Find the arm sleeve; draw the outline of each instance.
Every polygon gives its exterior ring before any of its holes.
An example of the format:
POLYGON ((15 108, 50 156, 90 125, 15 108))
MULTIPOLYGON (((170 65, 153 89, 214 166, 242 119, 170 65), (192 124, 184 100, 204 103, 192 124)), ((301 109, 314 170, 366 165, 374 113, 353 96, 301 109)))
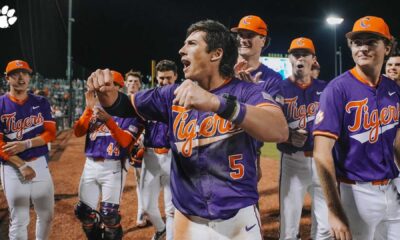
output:
POLYGON ((0 133, 0 158, 4 159, 2 160, 7 160, 9 159, 9 155, 2 150, 2 147, 6 144, 3 139, 3 133, 0 133))
POLYGON ((130 98, 125 94, 120 92, 118 93, 118 97, 117 99, 112 106, 108 107, 103 107, 104 110, 111 115, 114 116, 125 118, 133 117, 137 117, 137 114, 135 109, 130 98))
POLYGON ((128 147, 132 142, 132 141, 136 139, 129 131, 126 131, 120 128, 116 123, 113 118, 110 118, 106 123, 106 125, 110 131, 112 136, 117 142, 118 144, 124 148, 128 147))
POLYGON ((343 123, 344 107, 344 102, 345 100, 343 94, 337 86, 328 85, 325 89, 321 95, 320 102, 320 106, 314 122, 313 131, 313 136, 320 135, 332 138, 336 140, 339 138, 343 123))
POLYGON ((141 91, 135 94, 135 95, 132 99, 133 106, 138 114, 142 119, 149 120, 160 121, 158 122, 168 123, 169 119, 169 114, 172 103, 174 96, 173 91, 179 86, 176 84, 172 85, 168 85, 163 87, 159 87, 145 91, 141 91))
POLYGON ((50 104, 46 98, 43 98, 43 107, 42 112, 44 119, 44 131, 40 136, 45 142, 46 143, 47 143, 54 140, 56 137, 56 124, 54 119, 51 114, 51 109, 50 104))
POLYGON ((89 122, 92 116, 93 112, 91 109, 87 108, 86 108, 84 112, 77 122, 75 122, 74 127, 74 132, 75 136, 79 137, 83 136, 87 133, 89 126, 89 122))
POLYGON ((56 126, 55 122, 44 122, 44 131, 40 136, 45 142, 46 143, 53 141, 56 137, 56 126))

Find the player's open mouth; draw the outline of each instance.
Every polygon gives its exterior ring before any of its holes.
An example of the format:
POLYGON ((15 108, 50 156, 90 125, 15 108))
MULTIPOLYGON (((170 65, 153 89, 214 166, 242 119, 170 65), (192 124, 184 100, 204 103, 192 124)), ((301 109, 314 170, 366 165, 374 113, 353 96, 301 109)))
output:
POLYGON ((184 67, 183 71, 187 70, 187 69, 190 65, 191 64, 190 61, 189 61, 185 59, 181 59, 181 61, 184 66, 184 67))
POLYGON ((302 64, 297 64, 297 68, 300 69, 304 67, 304 65, 302 64))

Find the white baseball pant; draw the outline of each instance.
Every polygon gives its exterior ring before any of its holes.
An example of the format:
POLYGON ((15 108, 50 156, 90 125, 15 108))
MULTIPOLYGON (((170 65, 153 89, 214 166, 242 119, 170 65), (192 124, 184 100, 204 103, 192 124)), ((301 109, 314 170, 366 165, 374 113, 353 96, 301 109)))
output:
POLYGON ((370 240, 374 239, 379 240, 392 240, 399 239, 400 233, 400 196, 393 181, 389 181, 389 183, 384 185, 375 185, 371 182, 357 182, 354 184, 340 182, 340 189, 342 205, 348 218, 353 239, 354 240, 370 240))
POLYGON ((175 209, 174 235, 176 240, 183 240, 181 239, 190 240, 262 240, 260 215, 258 210, 255 205, 252 205, 247 207, 240 209, 234 217, 226 220, 210 220, 195 216, 187 216, 175 209))
POLYGON ((291 154, 282 153, 281 162, 280 189, 280 240, 298 240, 297 236, 299 232, 299 228, 304 199, 306 192, 307 192, 311 195, 312 203, 312 207, 311 211, 312 217, 312 230, 311 235, 312 239, 331 239, 329 223, 328 222, 328 210, 321 186, 319 180, 314 159, 306 152, 298 151, 298 152, 291 154))
POLYGON ((26 163, 36 172, 36 177, 29 181, 22 181, 20 171, 6 163, 2 163, 1 168, 1 178, 10 213, 10 219, 9 236, 10 240, 27 240, 28 236, 27 227, 30 220, 29 212, 30 208, 30 199, 31 199, 37 216, 36 225, 36 240, 47 240, 49 237, 54 211, 54 187, 45 156, 41 156, 34 160, 26 163))
MULTIPOLYGON (((98 202, 101 194, 101 201, 104 202, 116 204, 120 204, 121 199, 127 173, 125 169, 122 168, 121 161, 112 159, 96 160, 90 157, 87 157, 80 181, 79 192, 79 199, 84 203, 93 209, 97 209, 98 202)), ((126 170, 130 165, 125 160, 125 164, 126 170)))
POLYGON ((167 240, 172 240, 173 238, 174 207, 172 203, 172 198, 170 186, 170 181, 171 161, 172 157, 171 150, 164 154, 156 153, 154 149, 150 148, 146 148, 143 159, 140 186, 140 191, 142 195, 142 206, 145 213, 147 213, 149 219, 154 226, 157 232, 163 231, 166 227, 166 232, 167 240), (164 188, 164 202, 166 218, 166 225, 163 221, 159 209, 158 202, 159 194, 162 188, 164 188))

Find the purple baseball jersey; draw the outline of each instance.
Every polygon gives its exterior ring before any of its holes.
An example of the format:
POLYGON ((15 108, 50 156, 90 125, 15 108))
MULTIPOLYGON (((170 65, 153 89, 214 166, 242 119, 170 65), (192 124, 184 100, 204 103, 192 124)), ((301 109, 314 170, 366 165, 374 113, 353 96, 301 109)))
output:
MULTIPOLYGON (((89 128, 86 136, 85 149, 85 153, 87 157, 99 158, 112 159, 118 160, 128 158, 128 149, 120 146, 117 142, 112 136, 110 131, 105 123, 96 118, 97 117, 92 116, 89 124, 89 128)), ((139 132, 143 127, 142 122, 137 118, 128 118, 112 117, 118 126, 123 130, 127 132, 135 138, 137 137, 139 132)))
MULTIPOLYGON (((256 84, 259 84, 264 90, 266 92, 272 96, 274 98, 279 93, 280 89, 279 87, 282 81, 282 76, 278 73, 271 69, 267 66, 263 64, 259 64, 261 65, 255 70, 250 73, 253 78, 258 72, 261 72, 260 81, 256 84)), ((261 149, 264 144, 263 142, 259 142, 257 143, 258 147, 260 153, 261 149)))
MULTIPOLYGON (((48 100, 42 96, 40 96, 29 94, 27 98, 23 103, 12 100, 9 94, 6 94, 0 97, 0 127, 1 131, 4 135, 4 142, 21 141, 33 138, 43 133, 44 131, 44 122, 55 122, 51 115, 51 109, 48 100)), ((37 147, 34 147, 17 154, 22 160, 28 160, 48 154, 48 149, 47 145, 37 147)))
POLYGON ((330 82, 321 95, 320 104, 320 109, 315 119, 313 136, 320 135, 330 137, 338 140, 335 144, 333 153, 336 169, 337 178, 366 182, 375 180, 392 179, 397 177, 399 173, 394 161, 394 151, 393 146, 396 134, 399 124, 399 110, 400 92, 399 88, 395 82, 382 75, 378 86, 368 86, 357 74, 354 69, 346 72, 330 82))
POLYGON ((155 121, 147 121, 145 128, 144 146, 146 147, 157 148, 170 148, 170 146, 168 138, 168 125, 164 123, 155 121))
POLYGON ((280 91, 279 86, 282 81, 282 76, 278 73, 263 64, 259 64, 261 65, 255 70, 251 72, 251 76, 255 76, 258 72, 262 72, 260 79, 259 84, 263 87, 265 91, 273 97, 280 91))
MULTIPOLYGON (((256 164, 256 140, 239 127, 211 112, 203 112, 195 110, 188 110, 180 106, 171 104, 174 97, 173 92, 179 85, 170 85, 160 88, 139 92, 135 95, 134 104, 137 112, 146 119, 160 121, 168 124, 170 144, 173 154, 171 177, 171 185, 174 205, 177 209, 185 214, 198 216, 209 219, 227 219, 235 215, 239 209, 258 203, 256 164)), ((270 96, 257 85, 233 79, 220 87, 210 92, 219 96, 225 93, 236 96, 239 101, 251 105, 270 105, 276 107, 270 96)))
POLYGON ((313 123, 319 107, 319 100, 322 92, 327 84, 325 81, 314 79, 309 86, 299 86, 289 78, 280 83, 280 93, 278 93, 276 97, 283 101, 283 110, 290 129, 304 129, 309 133, 306 141, 303 147, 299 148, 287 143, 277 144, 278 149, 282 152, 290 154, 299 151, 313 151, 313 142, 312 131, 313 123))

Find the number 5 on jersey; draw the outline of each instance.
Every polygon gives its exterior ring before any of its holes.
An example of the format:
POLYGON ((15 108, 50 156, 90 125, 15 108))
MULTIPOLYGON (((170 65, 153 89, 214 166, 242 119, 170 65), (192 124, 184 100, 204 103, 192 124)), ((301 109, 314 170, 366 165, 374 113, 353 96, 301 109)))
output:
POLYGON ((231 170, 230 175, 231 178, 235 180, 241 179, 243 177, 244 173, 244 168, 243 164, 238 161, 241 161, 243 159, 243 155, 241 154, 237 154, 233 155, 230 155, 229 158, 229 166, 231 170))

